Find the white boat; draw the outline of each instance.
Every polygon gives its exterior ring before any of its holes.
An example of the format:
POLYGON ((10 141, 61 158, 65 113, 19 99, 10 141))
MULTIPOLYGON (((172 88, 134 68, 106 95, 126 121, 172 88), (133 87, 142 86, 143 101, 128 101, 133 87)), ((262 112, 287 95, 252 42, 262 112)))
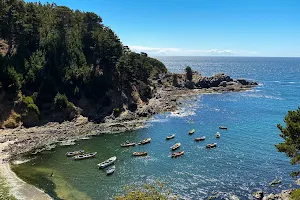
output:
POLYGON ((205 140, 205 136, 201 136, 203 137, 196 138, 193 140, 198 141, 204 141, 205 140))
POLYGON ((106 174, 109 175, 113 174, 115 170, 115 166, 113 166, 111 167, 106 170, 106 174))
POLYGON ((74 160, 81 160, 95 157, 97 153, 98 152, 95 152, 91 153, 81 155, 78 155, 73 157, 74 160))
POLYGON ((220 133, 218 131, 216 134, 216 138, 220 138, 220 133))
POLYGON ((81 154, 85 153, 84 152, 84 150, 77 150, 79 151, 68 152, 67 151, 66 156, 70 157, 71 156, 75 156, 81 154))
POLYGON ((213 143, 212 144, 208 144, 207 143, 206 148, 210 149, 208 148, 215 148, 217 145, 217 143, 213 143))
POLYGON ((169 148, 172 150, 175 150, 179 148, 181 145, 181 143, 177 143, 169 148))
POLYGON ((173 134, 171 135, 166 137, 166 140, 169 140, 174 138, 175 136, 175 134, 173 134))
POLYGON ((110 165, 111 165, 116 161, 117 157, 115 156, 113 157, 112 157, 108 159, 101 163, 97 164, 99 167, 100 168, 104 168, 110 165))

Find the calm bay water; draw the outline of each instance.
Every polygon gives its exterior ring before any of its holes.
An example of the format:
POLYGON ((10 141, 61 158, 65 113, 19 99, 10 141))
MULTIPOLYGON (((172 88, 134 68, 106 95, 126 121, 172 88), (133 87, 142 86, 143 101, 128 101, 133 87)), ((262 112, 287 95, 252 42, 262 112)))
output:
POLYGON ((276 123, 282 123, 284 117, 288 110, 295 109, 300 105, 300 58, 243 58, 221 57, 160 57, 171 72, 182 72, 187 65, 207 76, 219 72, 223 72, 233 77, 239 77, 256 80, 261 84, 252 90, 246 92, 202 95, 194 97, 183 102, 179 114, 169 113, 156 115, 149 122, 147 128, 137 131, 113 135, 107 135, 95 137, 91 140, 80 141, 77 145, 69 147, 60 147, 51 152, 44 152, 29 162, 14 167, 15 172, 23 179, 42 188, 57 199, 110 199, 122 191, 122 185, 134 183, 143 183, 158 180, 166 182, 175 194, 180 194, 183 199, 204 199, 216 192, 223 192, 222 198, 226 200, 232 193, 243 199, 251 199, 251 193, 259 189, 269 192, 276 192, 288 188, 294 183, 294 179, 289 176, 290 171, 296 170, 296 166, 290 166, 288 158, 283 154, 277 152, 274 145, 282 141, 276 127, 276 123), (80 149, 84 149, 89 152, 98 151, 97 158, 88 160, 74 161, 64 156, 65 152, 80 149), (97 168, 96 164, 112 156, 117 156, 116 171, 113 175, 108 177, 105 173, 97 168), (170 153, 169 147, 177 142, 183 143, 181 149, 185 151, 185 156, 174 160, 169 157, 170 153), (148 137, 152 138, 151 143, 143 146, 139 146, 127 149, 120 148, 120 144, 127 140, 136 142, 148 137), (134 151, 149 151, 149 158, 133 158, 130 154, 134 151), (228 131, 221 131, 221 139, 214 138, 220 124, 230 127, 228 131), (272 187, 268 185, 273 179, 282 177, 283 181, 280 186, 272 187), (205 149, 205 143, 218 142, 218 148, 209 150, 205 149), (193 139, 199 136, 206 136, 206 141, 195 143, 193 139), (175 139, 166 142, 165 137, 171 133, 176 133, 175 139), (192 136, 188 136, 188 130, 196 128, 196 133, 192 136), (49 177, 50 172, 54 172, 54 177, 49 177))

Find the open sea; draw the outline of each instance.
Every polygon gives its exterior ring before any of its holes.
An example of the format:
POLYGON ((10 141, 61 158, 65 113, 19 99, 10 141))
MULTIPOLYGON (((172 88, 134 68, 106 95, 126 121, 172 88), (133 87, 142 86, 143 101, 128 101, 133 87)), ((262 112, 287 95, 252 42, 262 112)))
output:
POLYGON ((274 145, 283 141, 278 135, 280 132, 275 125, 282 122, 288 110, 295 110, 300 104, 300 58, 266 58, 244 57, 158 57, 171 72, 183 72, 187 65, 205 75, 212 75, 219 72, 223 72, 234 78, 244 78, 257 81, 260 85, 249 91, 243 92, 216 94, 206 94, 195 96, 183 101, 178 113, 167 113, 155 115, 148 123, 146 128, 137 131, 111 135, 106 135, 94 137, 90 140, 79 141, 76 146, 59 147, 52 151, 48 151, 36 156, 29 162, 14 166, 13 170, 24 180, 41 188, 56 199, 98 199, 102 200, 111 199, 121 193, 124 185, 136 183, 151 183, 159 180, 166 183, 169 188, 182 199, 205 199, 217 193, 221 194, 219 199, 229 199, 233 194, 242 199, 253 199, 252 193, 258 190, 262 190, 266 193, 277 192, 294 186, 295 179, 288 175, 294 170, 299 170, 299 166, 291 166, 288 158, 282 153, 278 153, 274 145), (87 160, 75 161, 65 156, 65 152, 81 149, 89 152, 98 151, 96 158, 87 160), (99 170, 96 164, 112 156, 117 156, 116 171, 113 175, 107 176, 103 170, 99 170), (129 148, 121 148, 120 144, 128 140, 137 142, 148 137, 152 138, 151 144, 129 148), (170 147, 177 142, 181 142, 180 150, 185 150, 185 155, 176 159, 170 159, 170 147), (130 156, 133 151, 149 151, 149 157, 139 158, 130 156), (268 184, 276 178, 282 180, 282 184, 273 187, 268 184), (204 146, 217 141, 217 148, 208 150, 204 146), (194 143, 194 137, 206 136, 206 141, 194 143), (164 137, 176 132, 176 137, 172 140, 166 141, 164 137), (188 132, 192 128, 196 129, 195 135, 189 136, 188 132), (220 125, 228 126, 228 130, 218 130, 220 125), (221 132, 221 138, 216 140, 215 135, 217 131, 221 132), (53 172, 54 177, 48 176, 53 172))

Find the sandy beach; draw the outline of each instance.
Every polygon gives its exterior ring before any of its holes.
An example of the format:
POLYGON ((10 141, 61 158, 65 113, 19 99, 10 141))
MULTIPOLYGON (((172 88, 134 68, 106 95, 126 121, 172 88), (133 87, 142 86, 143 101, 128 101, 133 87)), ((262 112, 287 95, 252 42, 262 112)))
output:
MULTIPOLYGON (((5 178, 7 185, 8 186, 10 190, 10 194, 14 196, 14 197, 18 199, 39 200, 51 200, 52 198, 41 190, 27 183, 22 180, 11 170, 10 165, 10 164, 7 160, 8 156, 10 155, 6 153, 1 153, 0 159, 1 157, 0 172, 0 176, 5 178)), ((2 152, 2 150, 6 148, 9 144, 14 143, 11 141, 3 143, 0 143, 0 151, 2 152)))

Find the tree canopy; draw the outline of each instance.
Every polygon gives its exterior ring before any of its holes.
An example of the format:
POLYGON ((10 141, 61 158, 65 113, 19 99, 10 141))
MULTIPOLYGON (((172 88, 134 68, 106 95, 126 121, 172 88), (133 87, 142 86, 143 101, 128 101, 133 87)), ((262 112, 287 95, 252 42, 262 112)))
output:
MULTIPOLYGON (((298 109, 294 111, 288 111, 287 115, 286 115, 284 120, 285 124, 285 127, 279 124, 277 126, 281 132, 281 136, 284 140, 285 141, 281 143, 276 145, 276 149, 277 148, 279 152, 284 152, 287 156, 291 158, 291 163, 292 165, 299 164, 300 162, 300 107, 298 107, 298 109)), ((300 171, 296 172, 292 172, 291 176, 296 176, 300 175, 300 171)))
MULTIPOLYGON (((0 83, 2 90, 7 93, 17 95, 20 91, 25 97, 34 95, 35 103, 42 113, 44 104, 54 103, 54 98, 58 93, 66 96, 70 101, 75 102, 83 97, 100 102, 100 99, 110 99, 106 94, 110 91, 117 91, 122 92, 122 88, 131 84, 142 83, 143 92, 147 94, 148 88, 148 79, 167 71, 162 62, 150 57, 145 53, 138 54, 130 51, 129 47, 123 45, 117 35, 107 26, 102 23, 102 18, 94 13, 74 10, 64 6, 57 6, 56 4, 26 3, 22 0, 0 0, 0 83)), ((114 101, 107 100, 108 104, 114 101)))

